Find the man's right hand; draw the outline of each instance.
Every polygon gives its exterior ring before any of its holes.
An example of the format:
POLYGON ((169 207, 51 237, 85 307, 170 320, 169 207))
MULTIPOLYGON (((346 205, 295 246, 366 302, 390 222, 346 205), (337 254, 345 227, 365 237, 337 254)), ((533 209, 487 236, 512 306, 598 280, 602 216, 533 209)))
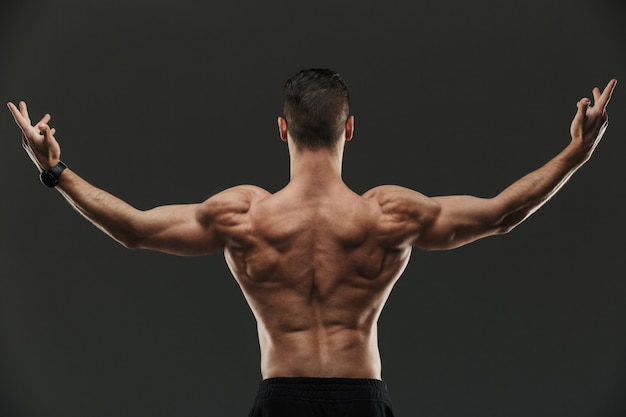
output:
POLYGON ((31 159, 40 171, 51 168, 59 162, 60 158, 60 146, 54 137, 55 129, 48 126, 51 116, 47 113, 36 125, 31 125, 31 121, 28 114, 26 103, 22 101, 19 104, 19 110, 11 101, 7 104, 16 122, 22 131, 22 144, 31 159))

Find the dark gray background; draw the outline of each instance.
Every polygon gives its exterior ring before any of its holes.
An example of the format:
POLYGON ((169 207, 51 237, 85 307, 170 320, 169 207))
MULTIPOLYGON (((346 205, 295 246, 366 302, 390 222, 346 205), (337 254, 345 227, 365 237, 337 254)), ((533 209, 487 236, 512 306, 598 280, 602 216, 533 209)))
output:
MULTIPOLYGON (((359 193, 382 183, 397 183, 431 195, 460 193, 491 197, 514 180, 547 161, 567 144, 576 101, 614 77, 626 82, 624 7, 619 1, 486 1, 388 2, 358 1, 274 2, 232 1, 223 4, 186 0, 127 0, 3 2, 0 8, 0 95, 5 102, 27 100, 33 120, 50 111, 66 163, 86 179, 142 209, 168 203, 199 202, 222 188, 249 182, 276 191, 288 181, 288 154, 276 131, 283 81, 303 67, 329 67, 342 73, 351 90, 357 133, 345 152, 344 179, 359 193)), ((379 322, 383 372, 399 416, 599 416, 626 416, 626 281, 623 237, 626 231, 623 211, 626 90, 619 84, 609 108, 612 124, 593 158, 578 172, 555 199, 512 233, 448 252, 417 252, 394 290, 379 322)), ((0 150, 4 164, 0 264, 0 416, 35 417, 246 416, 261 377, 254 319, 219 253, 202 259, 123 249, 71 210, 58 193, 44 188, 20 145, 20 134, 7 110, 0 113, 0 150)))

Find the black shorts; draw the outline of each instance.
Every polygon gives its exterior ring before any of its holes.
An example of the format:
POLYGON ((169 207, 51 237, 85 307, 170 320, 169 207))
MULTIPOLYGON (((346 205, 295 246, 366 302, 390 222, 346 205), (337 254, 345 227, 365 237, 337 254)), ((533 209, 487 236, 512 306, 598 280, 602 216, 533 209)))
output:
POLYGON ((386 384, 382 381, 374 379, 333 378, 319 378, 298 377, 294 378, 271 378, 264 380, 260 383, 255 403, 248 417, 393 417, 392 407, 386 384))

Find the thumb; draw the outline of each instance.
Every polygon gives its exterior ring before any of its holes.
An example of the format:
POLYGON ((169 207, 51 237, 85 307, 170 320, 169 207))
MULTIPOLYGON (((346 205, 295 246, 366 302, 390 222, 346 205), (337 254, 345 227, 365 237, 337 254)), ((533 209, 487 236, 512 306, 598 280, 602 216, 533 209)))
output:
POLYGON ((582 98, 579 102, 579 110, 583 109, 583 115, 585 115, 587 110, 591 104, 591 100, 588 98, 582 98))
POLYGON ((38 126, 40 131, 44 137, 44 141, 46 145, 49 145, 51 141, 51 136, 50 127, 46 124, 41 124, 38 126))
POLYGON ((60 149, 58 144, 53 135, 56 129, 52 129, 46 124, 41 124, 39 127, 44 136, 44 143, 48 151, 49 157, 59 158, 60 154, 60 149))
POLYGON ((572 136, 578 136, 582 137, 583 131, 583 127, 586 116, 587 110, 590 104, 590 100, 587 98, 582 98, 577 104, 577 112, 572 122, 572 136))

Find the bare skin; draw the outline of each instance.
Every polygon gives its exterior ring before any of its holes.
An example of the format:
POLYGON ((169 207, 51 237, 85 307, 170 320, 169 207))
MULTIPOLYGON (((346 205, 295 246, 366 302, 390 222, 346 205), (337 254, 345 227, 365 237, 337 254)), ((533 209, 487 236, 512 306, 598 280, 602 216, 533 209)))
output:
MULTIPOLYGON (((380 186, 358 196, 342 182, 341 169, 344 144, 353 136, 354 118, 350 116, 335 148, 314 151, 297 148, 282 117, 278 121, 280 138, 289 144, 291 181, 275 195, 251 184, 228 189, 199 204, 164 206, 145 211, 138 210, 112 195, 89 184, 68 168, 62 174, 57 188, 71 205, 92 223, 126 247, 150 249, 183 256, 200 256, 223 250, 228 264, 256 318, 261 352, 261 371, 264 378, 301 376, 370 378, 381 379, 381 363, 378 348, 377 321, 392 288, 408 263, 412 248, 438 250, 455 248, 485 237, 509 232, 548 201, 591 156, 609 124, 606 108, 617 81, 612 79, 603 91, 593 88, 594 106, 587 97, 577 103, 577 112, 571 125, 571 141, 565 149, 543 166, 516 181, 493 198, 458 196, 429 197, 399 186, 380 186)), ((60 158, 60 149, 48 114, 32 126, 25 103, 20 102, 19 108, 11 103, 7 104, 23 134, 23 145, 36 166, 41 170, 55 166, 60 158)))

